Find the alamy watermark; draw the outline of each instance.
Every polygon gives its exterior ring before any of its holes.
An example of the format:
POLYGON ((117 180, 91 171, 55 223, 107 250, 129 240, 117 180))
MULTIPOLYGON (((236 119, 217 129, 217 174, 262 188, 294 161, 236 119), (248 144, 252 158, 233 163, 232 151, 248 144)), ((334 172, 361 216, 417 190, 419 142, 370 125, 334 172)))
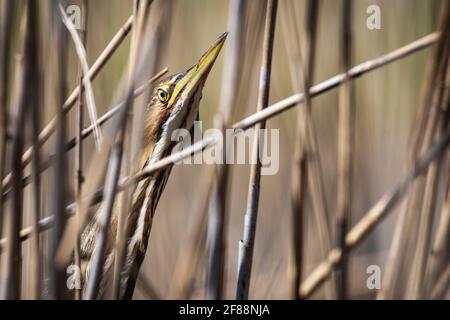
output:
POLYGON ((81 7, 77 5, 69 5, 65 8, 65 12, 69 21, 71 21, 73 26, 76 30, 81 30, 82 14, 81 7))
POLYGON ((204 137, 212 136, 216 142, 212 147, 208 148, 202 152, 197 153, 176 163, 177 164, 255 164, 258 158, 262 165, 261 172, 262 175, 275 175, 279 169, 279 129, 258 129, 251 128, 245 131, 238 129, 226 129, 224 132, 218 129, 209 129, 202 133, 202 121, 195 121, 193 130, 194 136, 192 137, 190 131, 183 129, 177 129, 172 132, 171 141, 176 142, 176 144, 172 151, 172 154, 183 150, 204 137), (263 141, 262 145, 256 157, 256 149, 253 142, 256 134, 260 135, 258 140, 263 141))
POLYGON ((67 276, 66 285, 69 290, 80 290, 81 288, 81 272, 80 267, 74 264, 72 264, 67 267, 66 272, 67 276))
POLYGON ((366 284, 366 285, 369 290, 380 290, 381 288, 381 268, 377 265, 369 265, 366 270, 366 273, 371 275, 367 277, 366 284))
POLYGON ((369 30, 380 30, 381 28, 381 10, 379 6, 377 5, 371 5, 367 7, 366 12, 369 15, 366 20, 366 25, 369 30))

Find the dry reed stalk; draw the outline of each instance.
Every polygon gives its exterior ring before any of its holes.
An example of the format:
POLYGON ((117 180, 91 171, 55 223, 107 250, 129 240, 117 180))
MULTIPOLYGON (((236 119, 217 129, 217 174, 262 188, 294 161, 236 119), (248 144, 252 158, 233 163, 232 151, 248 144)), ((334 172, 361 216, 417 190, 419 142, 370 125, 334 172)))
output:
MULTIPOLYGON (((79 202, 84 178, 83 173, 83 151, 82 134, 84 119, 84 115, 83 92, 80 92, 76 109, 76 138, 74 173, 74 182, 75 198, 77 202, 79 202)), ((86 50, 87 46, 88 7, 87 0, 83 0, 82 5, 82 12, 81 17, 83 17, 82 22, 82 26, 80 32, 80 36, 83 48, 86 50)), ((79 237, 76 237, 74 245, 74 264, 80 269, 80 254, 79 237)), ((81 63, 79 63, 78 70, 79 86, 82 87, 83 83, 83 73, 81 63)), ((79 229, 80 221, 79 209, 77 205, 75 213, 76 225, 79 229)), ((79 289, 75 289, 74 296, 74 300, 80 300, 81 296, 81 293, 79 289)))
MULTIPOLYGON (((244 55, 241 67, 241 82, 237 89, 236 95, 237 97, 235 104, 232 111, 231 119, 242 117, 243 112, 254 112, 251 108, 252 104, 251 102, 253 97, 248 93, 252 91, 252 83, 256 82, 259 75, 258 71, 258 59, 256 59, 255 53, 261 51, 263 33, 264 31, 265 13, 266 7, 264 1, 247 1, 246 16, 244 27, 243 43, 243 49, 244 55)), ((257 96, 257 92, 255 92, 255 96, 257 96)), ((231 170, 231 175, 234 173, 231 170)))
POLYGON ((440 276, 437 281, 436 284, 432 290, 430 295, 431 299, 443 299, 445 294, 448 289, 450 281, 450 265, 446 265, 448 266, 445 268, 440 276))
MULTIPOLYGON (((265 121, 256 125, 255 130, 253 152, 252 156, 255 164, 251 165, 250 179, 247 203, 247 207, 245 215, 244 230, 243 238, 239 243, 238 268, 238 276, 236 294, 238 300, 248 299, 248 295, 250 284, 251 273, 253 254, 259 199, 259 195, 261 172, 261 151, 264 147, 264 134, 259 131, 265 129, 265 121)), ((278 0, 268 0, 267 5, 262 58, 260 70, 260 77, 258 101, 257 110, 260 111, 268 107, 272 58, 276 17, 278 0)))
MULTIPOLYGON (((130 57, 129 68, 128 82, 125 90, 126 98, 124 107, 119 114, 114 136, 113 137, 111 149, 110 162, 107 166, 107 171, 105 181, 105 204, 101 218, 100 226, 100 230, 96 238, 97 247, 93 254, 92 261, 92 270, 90 270, 87 286, 82 299, 94 300, 98 295, 101 275, 105 263, 104 259, 108 234, 120 173, 122 161, 124 140, 128 121, 128 115, 133 102, 134 89, 136 84, 138 68, 142 66, 144 60, 154 61, 154 55, 152 51, 156 45, 153 32, 148 33, 152 36, 149 41, 145 41, 143 32, 147 31, 149 9, 153 1, 151 0, 147 1, 143 0, 139 2, 138 15, 136 19, 136 27, 134 30, 135 43, 130 57)), ((149 63, 152 69, 154 67, 153 63, 149 63)), ((151 75, 154 70, 148 70, 151 75)), ((150 31, 155 30, 153 25, 150 31)), ((155 25, 160 24, 157 21, 155 25)))
MULTIPOLYGON (((327 206, 324 188, 318 143, 311 113, 312 107, 311 97, 305 88, 310 88, 313 81, 317 26, 317 20, 319 9, 319 1, 308 1, 307 6, 305 23, 306 35, 304 64, 301 56, 297 57, 300 63, 301 75, 297 81, 301 91, 305 92, 304 101, 300 104, 297 119, 297 129, 300 143, 295 146, 293 168, 294 176, 292 189, 293 197, 293 204, 292 209, 294 217, 294 239, 296 247, 303 246, 302 236, 300 228, 303 228, 304 210, 301 209, 306 196, 308 186, 310 190, 309 194, 311 198, 314 216, 318 229, 319 237, 319 246, 323 256, 326 256, 331 247, 331 236, 328 218, 327 206)), ((301 279, 301 274, 294 274, 293 295, 297 299, 301 298, 297 294, 301 279)), ((300 251, 295 253, 296 266, 295 269, 300 270, 302 248, 295 248, 300 251)), ((334 297, 334 288, 333 283, 328 283, 326 289, 326 295, 329 299, 334 297)), ((298 50, 300 53, 300 44, 298 50)))
POLYGON ((26 13, 25 15, 26 23, 21 64, 20 69, 20 84, 18 90, 18 97, 13 120, 12 131, 13 137, 11 155, 11 181, 13 192, 11 199, 11 206, 7 230, 9 238, 7 245, 5 271, 5 280, 3 286, 2 299, 20 299, 21 295, 22 252, 19 234, 22 226, 23 192, 20 181, 22 173, 22 168, 20 164, 20 158, 25 142, 24 130, 30 106, 37 102, 33 101, 36 96, 34 80, 35 81, 37 77, 36 63, 37 51, 37 32, 36 27, 37 23, 36 8, 36 2, 29 0, 26 6, 26 13))
MULTIPOLYGON (((447 248, 450 242, 450 185, 448 181, 450 181, 450 168, 447 168, 447 174, 440 174, 442 180, 447 182, 447 188, 446 197, 444 198, 441 210, 440 220, 437 226, 436 235, 429 254, 429 265, 426 276, 430 287, 435 283, 438 271, 444 268, 446 262, 449 258, 449 252, 447 248)), ((447 63, 447 73, 445 77, 445 81, 443 90, 445 91, 442 106, 442 111, 445 112, 443 121, 448 124, 450 120, 450 54, 447 63)), ((446 158, 444 155, 441 163, 446 163, 446 158)), ((442 132, 443 126, 441 125, 440 131, 442 132)))
MULTIPOLYGON (((131 129, 127 135, 127 141, 128 151, 125 155, 124 174, 127 176, 135 173, 140 169, 138 165, 141 154, 142 140, 146 106, 148 104, 150 93, 154 90, 151 88, 146 90, 144 95, 137 99, 136 103, 137 105, 129 115, 129 121, 131 125, 131 129)), ((126 247, 126 237, 125 230, 127 223, 127 215, 131 210, 132 205, 131 196, 134 192, 136 185, 131 188, 126 190, 122 194, 120 210, 118 216, 118 230, 116 238, 116 253, 114 257, 113 290, 113 298, 120 299, 120 284, 121 272, 125 257, 126 247)), ((172 8, 172 1, 163 1, 154 3, 149 20, 156 19, 160 19, 161 23, 158 23, 152 31, 155 38, 154 42, 158 45, 153 54, 154 56, 151 68, 153 71, 158 64, 162 54, 162 47, 160 43, 168 40, 169 35, 168 33, 172 8)), ((137 34, 133 32, 132 45, 130 49, 130 55, 134 55, 133 51, 136 49, 137 34)), ((138 1, 134 2, 135 17, 138 9, 138 1)))
MULTIPOLYGON (((227 214, 227 193, 229 182, 229 162, 227 158, 230 153, 227 142, 225 146, 222 165, 216 165, 216 179, 211 186, 214 190, 211 195, 211 202, 208 217, 208 236, 207 241, 208 245, 207 288, 207 298, 216 300, 223 298, 225 281, 224 274, 226 250, 225 245, 227 214)), ((225 138, 225 129, 231 125, 231 117, 233 113, 233 108, 236 104, 238 88, 240 83, 241 73, 242 59, 244 51, 243 49, 244 25, 245 27, 247 1, 243 0, 232 0, 230 4, 229 20, 228 24, 229 34, 228 46, 224 55, 224 65, 219 109, 218 113, 215 117, 215 128, 221 130, 225 138)))
MULTIPOLYGON (((8 126, 8 94, 10 89, 9 86, 9 64, 12 46, 11 45, 11 37, 12 25, 16 3, 14 0, 4 0, 0 9, 1 16, 0 23, 0 103, 0 179, 3 179, 5 168, 7 138, 6 138, 8 126)), ((0 196, 0 237, 2 236, 3 230, 4 211, 3 202, 3 197, 0 196)), ((0 186, 0 195, 3 194, 3 183, 0 186)))
MULTIPOLYGON (((109 60, 118 47, 119 47, 131 29, 133 18, 133 16, 130 16, 123 26, 119 30, 111 40, 96 60, 89 71, 89 78, 92 82, 104 66, 109 60)), ((39 144, 42 145, 49 138, 56 128, 56 118, 53 118, 44 128, 39 135, 39 144)), ((76 102, 80 93, 80 87, 77 86, 63 104, 63 109, 66 113, 76 102)), ((24 152, 21 160, 24 167, 31 159, 31 147, 24 152)), ((9 174, 2 181, 4 188, 9 185, 11 178, 11 174, 9 174)))
MULTIPOLYGON (((304 63, 301 55, 299 37, 295 35, 297 59, 300 64, 296 69, 300 68, 300 72, 295 81, 299 87, 295 90, 305 92, 304 104, 299 104, 297 120, 297 132, 300 142, 295 146, 293 165, 293 177, 291 190, 292 196, 294 262, 291 287, 292 298, 299 299, 298 290, 301 280, 301 268, 304 242, 303 240, 304 208, 308 184, 310 188, 310 194, 313 206, 313 210, 319 232, 319 246, 324 258, 331 247, 331 240, 325 194, 317 139, 311 113, 312 106, 310 96, 305 88, 309 88, 313 80, 317 21, 319 1, 308 1, 307 6, 305 24, 306 33, 304 63)), ((328 284, 326 292, 327 297, 331 299, 334 295, 333 284, 328 284)), ((292 7, 287 10, 294 15, 294 8, 292 7)), ((299 28, 293 25, 294 32, 299 28)), ((296 21, 295 16, 289 20, 296 21)))
MULTIPOLYGON (((429 150, 417 161, 405 179, 392 191, 384 195, 360 220, 347 234, 345 248, 348 252, 360 243, 386 216, 398 203, 406 193, 415 178, 421 175, 427 170, 430 163, 444 152, 450 141, 450 127, 441 137, 438 142, 431 146, 429 150)), ((329 254, 326 260, 317 266, 306 280, 302 284, 300 288, 300 295, 305 298, 309 297, 319 286, 327 278, 331 275, 333 269, 341 262, 342 256, 342 251, 335 247, 329 254)))
POLYGON ((67 29, 74 43, 75 50, 79 60, 83 74, 82 82, 83 82, 81 87, 85 90, 79 94, 77 99, 78 101, 83 92, 85 93, 86 103, 87 108, 90 119, 94 127, 93 134, 94 132, 94 138, 97 148, 100 146, 102 138, 101 132, 97 123, 97 110, 94 96, 92 83, 89 77, 89 67, 86 56, 86 51, 83 45, 83 42, 71 21, 68 18, 63 8, 61 6, 59 7, 63 20, 63 22, 67 29))
MULTIPOLYGON (((362 63, 350 69, 349 74, 352 79, 383 66, 430 46, 437 42, 439 35, 438 33, 433 33, 413 42, 394 51, 377 58, 362 63)), ((123 178, 119 187, 121 189, 128 187, 135 183, 168 166, 175 162, 181 161, 189 157, 193 154, 200 152, 215 145, 218 142, 211 136, 209 136, 191 146, 162 159, 146 169, 130 177, 123 178)), ((268 119, 288 110, 304 100, 303 94, 299 93, 284 99, 268 107, 264 110, 258 111, 253 114, 234 124, 232 128, 245 130, 262 120, 268 119)), ((345 75, 339 74, 310 88, 310 94, 312 98, 330 90, 342 83, 345 75)), ((91 204, 96 203, 101 199, 102 190, 89 189, 89 192, 83 192, 84 196, 82 199, 90 199, 88 200, 83 200, 84 210, 91 204)), ((48 216, 40 220, 39 225, 40 232, 47 230, 52 227, 54 220, 53 216, 48 216)), ((32 227, 25 227, 20 232, 20 241, 24 241, 28 239, 33 229, 32 227)), ((93 177, 90 180, 98 179, 101 174, 98 169, 92 169, 86 174, 93 177)), ((0 240, 0 253, 7 243, 7 237, 0 240)), ((75 204, 71 204, 66 207, 69 215, 73 214, 75 204)), ((95 161, 100 162, 100 158, 95 161)))
MULTIPOLYGON (((447 190, 446 197, 443 204, 441 211, 440 218, 436 232, 435 238, 430 251, 429 258, 429 267, 427 271, 427 281, 430 290, 433 286, 439 280, 437 280, 439 272, 443 270, 448 262, 450 257, 449 253, 450 233, 450 184, 447 184, 447 190)), ((447 175, 449 178, 450 169, 447 175)))
MULTIPOLYGON (((288 273, 289 286, 289 292, 291 299, 299 299, 298 291, 301 281, 303 271, 302 264, 305 244, 304 239, 304 224, 307 181, 307 164, 305 155, 302 144, 304 139, 301 128, 304 121, 304 115, 298 107, 296 135, 300 141, 295 146, 292 167, 291 195, 292 211, 292 257, 290 261, 288 273)), ((300 92, 305 91, 305 87, 301 75, 302 68, 297 67, 303 65, 299 37, 298 32, 299 28, 296 23, 297 21, 292 1, 286 1, 282 7, 281 13, 282 15, 281 19, 283 31, 284 41, 291 65, 290 70, 292 84, 295 91, 300 92)))
MULTIPOLYGON (((133 190, 127 189, 121 194, 120 201, 120 209, 118 214, 117 231, 115 242, 116 252, 114 256, 112 294, 113 299, 120 299, 120 284, 121 272, 125 257, 126 217, 130 209, 130 202, 129 204, 130 195, 135 191, 133 186, 133 190)), ((124 133, 126 142, 124 148, 128 148, 132 150, 125 150, 123 170, 125 175, 130 175, 132 170, 130 161, 131 157, 130 153, 134 154, 133 149, 129 147, 132 144, 133 134, 130 134, 130 130, 125 130, 124 133)), ((136 19, 133 23, 129 55, 130 57, 134 56, 136 50, 137 32, 136 19)), ((131 125, 131 129, 135 131, 136 123, 136 116, 135 118, 132 111, 128 115, 128 121, 131 125)), ((133 16, 137 18, 139 7, 139 0, 133 0, 133 16)))
MULTIPOLYGON (((398 291, 400 270, 404 270, 411 259, 413 259, 413 251, 414 247, 410 243, 415 243, 419 221, 419 215, 415 213, 420 211, 420 205, 424 191, 424 177, 419 177, 413 184, 412 190, 400 212, 397 221, 386 265, 383 286, 377 296, 378 299, 386 299, 393 298, 398 291)), ((437 114, 436 109, 431 107, 433 103, 434 89, 438 80, 439 66, 445 46, 446 37, 442 36, 436 47, 434 47, 429 59, 424 80, 424 90, 418 107, 416 112, 416 116, 411 135, 410 155, 409 166, 412 166, 419 155, 425 151, 430 145, 434 132, 437 114)), ((446 3, 442 3, 444 7, 439 18, 438 29, 441 33, 445 30, 447 10, 445 10, 446 3)))
MULTIPOLYGON (((350 222, 351 217, 352 183, 352 178, 354 139, 354 123, 355 113, 354 106, 352 102, 352 84, 346 72, 346 78, 340 88, 339 95, 338 130, 338 150, 337 169, 338 167, 337 206, 336 229, 335 246, 342 251, 342 261, 336 274, 337 286, 337 295, 338 299, 348 299, 348 256, 345 249, 345 238, 350 222)), ((352 0, 344 0, 342 7, 341 61, 341 67, 344 73, 350 69, 352 58, 352 0)))
MULTIPOLYGON (((67 40, 62 20, 60 15, 58 6, 61 2, 53 2, 48 6, 51 30, 50 32, 52 41, 51 48, 51 56, 54 62, 51 67, 50 77, 51 97, 51 110, 54 110, 56 114, 55 123, 55 163, 52 172, 50 190, 48 194, 48 200, 50 205, 50 209, 55 218, 54 225, 50 238, 50 243, 48 259, 49 279, 47 289, 48 298, 53 299, 59 299, 64 297, 65 277, 65 271, 55 264, 55 258, 57 253, 58 247, 66 222, 65 206, 68 188, 67 173, 67 157, 64 148, 66 135, 67 121, 67 117, 63 107, 64 100, 67 90, 66 78, 67 72, 67 58, 66 56, 67 40)), ((19 162, 19 166, 23 165, 19 162)))
MULTIPOLYGON (((40 160, 40 151, 38 148, 38 136, 40 128, 40 112, 42 109, 42 95, 40 94, 42 79, 41 75, 42 71, 39 65, 38 57, 34 56, 32 62, 34 67, 33 74, 34 78, 29 82, 33 84, 29 87, 31 98, 30 97, 31 119, 31 143, 33 148, 31 164, 32 188, 32 225, 34 230, 32 237, 30 251, 31 255, 30 260, 31 260, 29 268, 32 272, 30 284, 30 299, 36 300, 40 298, 41 290, 42 286, 41 281, 41 257, 42 251, 40 247, 40 234, 38 230, 39 221, 41 217, 41 180, 39 168, 40 160)), ((36 35, 39 34, 38 27, 38 21, 37 13, 34 13, 34 26, 36 35)), ((30 10, 38 10, 37 4, 30 4, 30 10)), ((38 49, 38 42, 36 39, 36 51, 35 55, 37 55, 38 49)))
MULTIPOLYGON (((322 168, 316 131, 313 124, 311 95, 309 94, 308 90, 304 90, 305 94, 303 104, 300 104, 300 122, 300 128, 301 136, 304 140, 300 153, 304 153, 306 160, 306 168, 308 172, 303 174, 306 178, 310 192, 313 211, 318 230, 319 246, 323 256, 325 258, 332 245, 331 232, 326 198, 323 180, 322 168)), ((314 67, 315 49, 318 10, 320 2, 311 0, 307 8, 306 27, 307 47, 305 59, 305 64, 302 69, 303 75, 303 83, 305 88, 311 88, 314 67)), ((335 288, 333 278, 331 283, 327 283, 325 293, 327 298, 332 299, 335 297, 335 288)))
MULTIPOLYGON (((411 292, 412 298, 417 299, 425 298, 425 286, 424 282, 427 264, 427 260, 430 249, 431 235, 434 217, 438 187, 438 179, 442 166, 443 156, 434 161, 430 166, 427 173, 418 235, 417 245, 414 262, 415 263, 412 275, 412 285, 411 292)), ((437 84, 438 90, 434 107, 439 114, 436 120, 436 134, 438 138, 445 130, 448 126, 449 114, 448 97, 450 94, 450 70, 449 65, 450 41, 447 41, 446 53, 444 53, 437 84)), ((450 31, 450 19, 449 21, 449 33, 450 31)))

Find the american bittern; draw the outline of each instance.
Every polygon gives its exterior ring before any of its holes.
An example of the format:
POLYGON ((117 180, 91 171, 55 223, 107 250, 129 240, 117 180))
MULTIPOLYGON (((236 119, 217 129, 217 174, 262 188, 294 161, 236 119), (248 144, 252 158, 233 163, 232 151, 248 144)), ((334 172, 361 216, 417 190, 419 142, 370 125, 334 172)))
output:
MULTIPOLYGON (((171 139, 172 131, 181 128, 191 131, 195 120, 198 118, 199 108, 203 88, 208 75, 226 39, 227 33, 223 33, 194 66, 185 71, 169 77, 156 85, 148 105, 143 137, 142 154, 139 167, 143 169, 147 166, 170 154, 175 145, 171 139)), ((126 250, 123 268, 121 272, 120 291, 119 296, 123 299, 130 299, 133 293, 138 273, 146 252, 153 218, 158 201, 165 186, 172 167, 170 166, 163 170, 156 172, 148 178, 139 182, 133 194, 131 210, 128 215, 126 225, 126 250)), ((86 289, 93 253, 96 248, 96 237, 99 231, 101 209, 99 209, 81 234, 80 254, 83 290, 86 289)), ((108 274, 115 254, 114 245, 117 229, 117 213, 115 212, 112 219, 108 237, 107 251, 104 263, 102 278, 99 290, 100 296, 107 285, 108 274)))

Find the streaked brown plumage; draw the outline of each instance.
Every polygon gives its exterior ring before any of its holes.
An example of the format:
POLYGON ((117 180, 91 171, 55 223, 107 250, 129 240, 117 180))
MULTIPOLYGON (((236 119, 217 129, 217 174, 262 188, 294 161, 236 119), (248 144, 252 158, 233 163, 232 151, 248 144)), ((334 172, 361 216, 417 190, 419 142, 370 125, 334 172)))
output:
MULTIPOLYGON (((170 154, 176 143, 170 140, 173 130, 182 128, 190 131, 198 116, 199 104, 206 79, 223 45, 227 34, 223 33, 192 68, 163 80, 156 85, 146 112, 145 129, 144 129, 141 160, 138 166, 142 169, 170 154)), ((128 214, 125 233, 127 238, 125 263, 121 272, 120 297, 124 299, 131 299, 138 273, 146 252, 153 218, 158 201, 165 186, 172 168, 170 166, 139 182, 133 196, 132 210, 128 214)), ((83 292, 89 279, 90 262, 96 247, 96 237, 99 231, 99 223, 102 210, 100 208, 81 234, 80 254, 83 292)), ((108 234, 107 248, 99 296, 100 298, 107 284, 108 274, 114 259, 114 252, 113 247, 115 240, 117 228, 117 212, 114 212, 108 234)))

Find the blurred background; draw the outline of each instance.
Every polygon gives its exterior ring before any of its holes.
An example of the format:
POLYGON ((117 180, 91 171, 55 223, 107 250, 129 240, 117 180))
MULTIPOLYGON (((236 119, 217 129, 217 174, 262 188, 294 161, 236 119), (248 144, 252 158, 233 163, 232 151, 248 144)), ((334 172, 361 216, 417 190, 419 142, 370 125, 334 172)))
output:
MULTIPOLYGON (((407 173, 407 148, 427 59, 431 49, 425 49, 354 80, 355 142, 351 227, 387 192, 397 185, 407 173)), ((280 137, 279 173, 262 177, 258 220, 249 299, 289 299, 289 266, 292 247, 291 189, 293 150, 296 144, 296 107, 267 121, 267 127, 279 129, 280 137)), ((178 259, 186 249, 190 226, 201 214, 193 210, 200 179, 207 165, 176 165, 173 170, 157 209, 148 249, 134 296, 135 299, 168 298, 170 294, 178 259)), ((378 57, 435 31, 440 0, 359 0, 353 2, 353 65, 378 57), (368 6, 374 4, 381 8, 381 30, 369 30, 366 25, 368 6)), ((230 2, 225 0, 173 0, 163 30, 163 49, 158 68, 168 67, 170 75, 179 72, 194 64, 216 37, 228 29, 230 2)), ((245 56, 241 65, 242 77, 235 94, 237 98, 232 117, 233 123, 255 112, 265 8, 264 1, 255 0, 248 3, 244 40, 245 56)), ((312 112, 319 145, 329 218, 332 222, 336 213, 338 89, 334 89, 313 99, 312 112)), ((270 93, 270 105, 297 92, 292 77, 295 62, 289 52, 289 35, 283 22, 289 19, 288 11, 293 7, 300 38, 305 34, 305 0, 280 0, 276 25, 270 93)), ((248 186, 250 165, 232 165, 227 200, 227 223, 225 265, 225 298, 235 298, 238 244, 242 236, 248 186)), ((374 298, 377 292, 366 287, 368 265, 379 265, 383 272, 399 208, 398 207, 351 253, 349 263, 349 288, 353 299, 374 298)), ((89 0, 82 19, 86 19, 86 48, 90 66, 132 12, 133 1, 115 0, 89 0)), ((340 59, 341 1, 322 0, 319 9, 314 85, 341 72, 340 59)), ((130 37, 128 37, 115 53, 94 82, 94 92, 99 115, 103 114, 113 105, 115 94, 127 65, 130 37)), ((222 52, 206 83, 200 107, 200 116, 205 130, 213 126, 213 120, 219 106, 224 65, 222 52)), ((303 279, 324 259, 317 247, 317 227, 312 218, 308 199, 305 229, 306 235, 303 279)), ((207 257, 203 249, 189 298, 198 299, 205 298, 206 266, 207 257)), ((77 59, 73 45, 69 40, 67 81, 69 89, 76 87, 78 76, 77 59)), ((19 18, 13 29, 13 53, 19 53, 21 45, 19 18)), ((30 248, 24 241, 23 296, 27 298, 27 279, 26 255, 30 248)), ((88 164, 95 147, 91 137, 85 141, 84 163, 88 164)), ((47 107, 40 121, 45 125, 55 114, 47 107)), ((68 136, 75 136, 75 123, 69 123, 68 136)), ((31 222, 25 206, 23 225, 28 226, 31 222)), ((73 161, 69 160, 68 174, 73 182, 73 161)), ((323 289, 319 289, 312 297, 325 298, 323 289)), ((51 64, 43 53, 43 66, 51 64)), ((47 174, 43 174, 43 189, 48 181, 47 174)), ((438 195, 438 203, 442 202, 444 191, 438 195)), ((81 1, 71 0, 71 4, 83 5, 81 1)), ((73 109, 69 114, 69 119, 75 119, 73 109)), ((71 189, 70 203, 75 198, 71 189)), ((13 64, 10 77, 14 78, 13 64)), ((90 124, 86 116, 85 126, 90 124)))

